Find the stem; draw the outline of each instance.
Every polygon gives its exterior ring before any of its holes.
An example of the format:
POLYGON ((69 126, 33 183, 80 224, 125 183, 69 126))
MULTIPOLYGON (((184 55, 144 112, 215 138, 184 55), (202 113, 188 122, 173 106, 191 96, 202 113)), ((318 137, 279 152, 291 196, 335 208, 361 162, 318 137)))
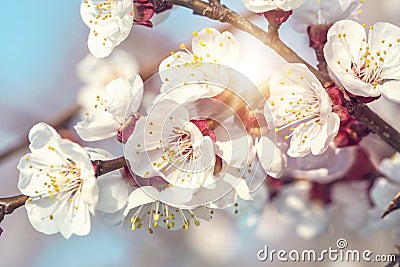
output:
POLYGON ((110 172, 127 166, 126 160, 124 157, 120 157, 115 159, 103 161, 104 160, 98 160, 92 161, 92 162, 95 167, 95 176, 98 177, 102 175, 110 172))
POLYGON ((360 121, 367 125, 370 130, 374 133, 378 135, 382 140, 391 146, 397 151, 400 151, 400 134, 391 126, 370 109, 369 107, 360 101, 354 98, 350 100, 345 102, 344 105, 348 110, 350 115, 354 116, 360 121))
POLYGON ((19 207, 23 206, 28 197, 23 195, 17 195, 17 196, 2 198, 0 198, 0 221, 3 219, 6 214, 10 214, 16 209, 19 207))
POLYGON ((194 14, 205 16, 211 19, 216 20, 230 24, 236 28, 250 34, 271 48, 289 63, 301 63, 306 65, 321 82, 325 86, 331 84, 330 77, 318 71, 309 64, 283 42, 279 37, 278 31, 267 32, 235 12, 231 10, 224 5, 214 5, 198 0, 168 0, 166 1, 172 4, 182 6, 193 10, 194 14))
POLYGON ((327 73, 328 75, 328 66, 326 61, 325 58, 323 50, 324 46, 322 45, 317 45, 313 46, 314 51, 315 49, 316 56, 318 63, 318 65, 317 66, 319 71, 323 73, 327 73))
POLYGON ((209 3, 213 5, 218 5, 216 6, 221 5, 220 0, 209 0, 209 3))
MULTIPOLYGON (((99 160, 91 161, 95 169, 95 176, 98 177, 105 174, 110 172, 128 166, 124 157, 108 160, 99 160)), ((10 214, 16 209, 24 205, 29 196, 23 195, 19 195, 11 197, 0 198, 0 223, 4 219, 5 215, 10 214)), ((0 235, 2 231, 0 227, 0 235)))

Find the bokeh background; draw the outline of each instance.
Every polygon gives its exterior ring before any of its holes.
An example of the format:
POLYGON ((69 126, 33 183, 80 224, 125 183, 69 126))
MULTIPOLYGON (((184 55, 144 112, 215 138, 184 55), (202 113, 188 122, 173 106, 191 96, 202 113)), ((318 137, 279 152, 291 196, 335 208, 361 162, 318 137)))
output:
MULTIPOLYGON (((266 245, 274 249, 322 249, 335 246, 337 238, 346 238, 352 249, 371 249, 375 254, 396 252, 393 246, 399 239, 391 232, 381 232, 365 237, 345 229, 339 215, 332 223, 327 232, 316 240, 304 240, 295 234, 293 224, 280 217, 272 206, 266 205, 246 215, 246 210, 235 215, 233 209, 226 212, 217 212, 211 223, 204 223, 198 228, 178 232, 158 231, 151 236, 147 231, 132 232, 106 225, 99 216, 94 218, 90 235, 83 237, 73 237, 66 241, 59 235, 47 236, 37 232, 30 225, 24 208, 19 209, 5 219, 1 226, 5 230, 0 239, 0 267, 29 266, 35 267, 56 266, 162 266, 166 267, 195 266, 260 266, 268 264, 257 260, 256 252, 266 245)), ((51 121, 74 105, 77 93, 82 85, 76 74, 76 65, 88 52, 86 44, 88 30, 81 20, 79 12, 80 1, 21 0, 2 2, 0 55, 0 153, 26 139, 30 127, 40 121, 51 121)), ((165 20, 152 29, 136 26, 121 47, 138 60, 140 72, 151 73, 157 70, 159 62, 168 55, 170 50, 177 50, 181 42, 190 40, 192 32, 206 27, 222 26, 205 18, 192 15, 190 11, 182 8, 174 8, 165 20)), ((283 61, 270 50, 248 35, 235 32, 241 44, 241 57, 239 69, 252 78, 268 77, 272 70, 283 61)), ((400 25, 400 0, 366 0, 360 22, 370 25, 378 21, 386 21, 400 25)), ((19 158, 28 151, 24 148, 0 161, 0 196, 19 194, 17 187, 18 173, 16 168, 19 158)), ((282 38, 309 62, 315 63, 315 59, 304 35, 295 33, 286 24, 282 30, 282 38)), ((372 107, 399 129, 399 122, 395 115, 400 110, 397 106, 382 99, 372 107)), ((373 136, 364 141, 365 148, 374 150, 375 162, 393 152, 373 136)), ((367 263, 337 263, 302 264, 306 266, 365 266, 367 263)), ((246 12, 240 0, 222 0, 230 7, 241 12, 246 12)), ((255 21, 262 27, 267 26, 262 17, 255 17, 255 21)), ((274 262, 267 266, 285 266, 289 264, 274 262)), ((113 146, 116 151, 115 144, 105 143, 108 147, 113 146)), ((368 266, 384 266, 372 263, 368 266)))

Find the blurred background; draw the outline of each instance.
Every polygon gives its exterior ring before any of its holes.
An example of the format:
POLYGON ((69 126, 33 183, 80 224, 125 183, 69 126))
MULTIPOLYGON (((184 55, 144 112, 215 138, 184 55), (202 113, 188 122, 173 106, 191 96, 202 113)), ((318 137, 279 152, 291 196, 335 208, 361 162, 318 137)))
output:
MULTIPOLYGON (((151 236, 147 231, 132 232, 106 225, 99 216, 94 217, 90 236, 74 237, 66 241, 59 235, 47 236, 35 231, 29 223, 25 209, 21 208, 5 218, 1 225, 5 232, 0 238, 0 266, 30 266, 34 267, 53 266, 163 266, 167 267, 192 266, 285 266, 290 263, 266 263, 257 260, 257 251, 267 245, 273 249, 323 249, 336 246, 337 238, 346 238, 352 249, 371 249, 375 254, 396 252, 393 246, 399 239, 391 232, 380 232, 372 235, 362 236, 345 228, 339 216, 335 216, 328 229, 322 236, 312 240, 305 240, 295 233, 295 222, 286 221, 271 205, 249 208, 244 205, 237 216, 233 210, 216 213, 212 221, 186 231, 169 232, 160 230, 151 236)), ((79 12, 80 1, 6 1, 2 3, 3 12, 0 18, 2 37, 0 50, 0 154, 26 139, 30 127, 40 121, 52 121, 75 105, 77 94, 82 86, 76 71, 76 65, 89 53, 86 45, 88 29, 82 22, 79 12)), ((227 27, 201 17, 192 15, 190 11, 182 8, 175 8, 152 29, 135 25, 129 37, 120 47, 137 60, 140 72, 148 76, 157 71, 159 62, 169 55, 169 51, 178 49, 180 43, 189 41, 194 30, 198 31, 206 27, 227 27)), ((259 83, 259 78, 268 76, 274 68, 283 62, 275 53, 247 34, 234 32, 241 45, 240 70, 259 83)), ((386 21, 400 25, 400 0, 366 0, 360 22, 370 25, 378 21, 386 21)), ((11 196, 19 193, 17 188, 18 172, 16 167, 20 158, 28 149, 22 149, 0 160, 0 196, 11 196)), ((315 64, 315 59, 306 36, 292 31, 288 24, 282 28, 282 38, 308 61, 315 64)), ((398 107, 382 98, 371 107, 400 130, 399 120, 393 114, 400 111, 398 107)), ((374 162, 378 163, 382 157, 390 155, 393 151, 372 136, 363 141, 366 148, 374 150, 374 162)), ((306 266, 365 266, 367 263, 337 263, 302 264, 306 266)), ((247 13, 239 0, 222 0, 226 5, 242 13, 247 13)), ((106 142, 92 145, 110 147, 117 155, 121 149, 116 143, 106 142)), ((261 16, 254 19, 261 27, 266 27, 266 23, 261 16)), ((372 263, 368 266, 383 266, 383 264, 372 263)))

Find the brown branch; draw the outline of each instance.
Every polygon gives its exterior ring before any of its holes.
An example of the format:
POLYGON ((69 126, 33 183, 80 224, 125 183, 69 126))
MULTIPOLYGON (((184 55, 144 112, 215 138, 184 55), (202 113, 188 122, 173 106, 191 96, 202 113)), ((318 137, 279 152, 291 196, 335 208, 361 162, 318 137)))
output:
POLYGON ((391 126, 370 109, 369 107, 360 101, 354 98, 349 101, 345 101, 344 105, 349 112, 349 114, 353 116, 363 123, 368 126, 371 131, 376 134, 385 142, 394 148, 395 150, 400 152, 400 134, 391 126))
POLYGON ((218 6, 221 5, 220 0, 209 0, 209 2, 210 4, 218 6))
MULTIPOLYGON (((98 177, 105 174, 110 172, 128 166, 124 157, 108 160, 97 160, 91 161, 95 169, 95 176, 98 177)), ((24 205, 29 196, 19 195, 11 197, 0 198, 0 224, 6 215, 10 214, 16 209, 24 205)), ((0 236, 2 231, 0 227, 0 236)))
POLYGON ((325 58, 323 50, 324 46, 322 45, 317 45, 313 46, 313 48, 315 51, 316 56, 318 63, 318 65, 317 66, 319 71, 323 73, 327 73, 328 75, 328 66, 326 61, 325 58))
POLYGON ((392 212, 398 209, 400 209, 400 191, 394 198, 391 202, 390 204, 381 217, 382 219, 392 212))
POLYGON ((126 167, 127 165, 126 159, 123 157, 118 157, 120 158, 115 158, 117 159, 102 161, 104 160, 98 160, 92 161, 93 164, 95 168, 95 176, 98 177, 102 175, 121 168, 126 167))

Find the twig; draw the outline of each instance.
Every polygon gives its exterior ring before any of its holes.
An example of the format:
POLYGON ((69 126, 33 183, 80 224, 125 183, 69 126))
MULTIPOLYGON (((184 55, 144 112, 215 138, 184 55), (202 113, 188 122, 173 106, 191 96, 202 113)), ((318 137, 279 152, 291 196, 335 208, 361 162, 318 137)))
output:
POLYGON ((324 46, 322 45, 316 45, 312 47, 315 51, 316 56, 318 63, 318 65, 317 66, 319 71, 324 73, 328 73, 328 66, 326 61, 325 58, 323 50, 324 46))
POLYGON ((375 113, 371 110, 365 104, 358 100, 353 98, 349 101, 345 101, 344 105, 352 116, 356 117, 359 121, 363 122, 372 132, 377 134, 382 140, 391 146, 397 151, 400 151, 400 135, 391 125, 386 122, 375 113))
POLYGON ((391 202, 390 204, 381 217, 382 219, 392 212, 398 209, 400 209, 400 191, 394 198, 391 202))
POLYGON ((97 177, 104 174, 127 166, 126 159, 123 157, 118 157, 120 158, 115 158, 117 159, 102 161, 104 160, 98 160, 92 161, 93 164, 95 168, 95 176, 97 177))
POLYGON ((218 6, 221 5, 220 0, 209 0, 209 2, 210 4, 218 6))

